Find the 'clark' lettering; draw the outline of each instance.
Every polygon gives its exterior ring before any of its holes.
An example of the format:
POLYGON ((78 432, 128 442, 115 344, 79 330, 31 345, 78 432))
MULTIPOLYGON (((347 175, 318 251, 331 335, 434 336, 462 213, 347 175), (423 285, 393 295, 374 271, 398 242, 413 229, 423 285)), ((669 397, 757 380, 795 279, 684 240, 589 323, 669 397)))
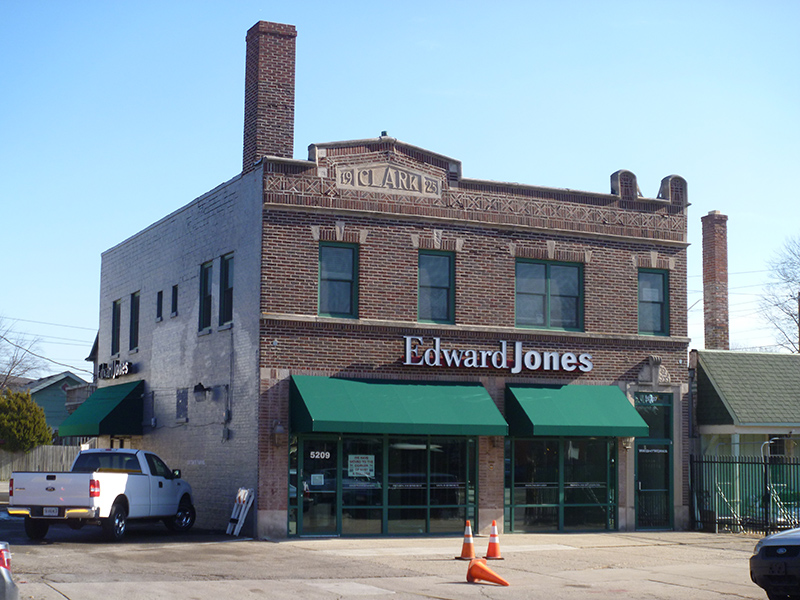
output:
POLYGON ((382 164, 374 164, 351 167, 340 167, 337 173, 337 185, 344 188, 357 189, 378 189, 391 192, 419 196, 430 196, 441 197, 441 181, 427 174, 391 165, 382 164))
POLYGON ((590 372, 593 368, 592 356, 587 353, 560 352, 529 350, 525 352, 521 341, 513 342, 513 346, 504 340, 499 342, 499 350, 452 349, 442 348, 441 338, 434 337, 432 346, 426 347, 422 336, 404 336, 404 365, 413 366, 448 367, 510 369, 512 374, 519 374, 523 369, 531 371, 541 370, 546 371, 570 371, 590 372), (509 358, 509 348, 513 348, 511 356, 509 358))

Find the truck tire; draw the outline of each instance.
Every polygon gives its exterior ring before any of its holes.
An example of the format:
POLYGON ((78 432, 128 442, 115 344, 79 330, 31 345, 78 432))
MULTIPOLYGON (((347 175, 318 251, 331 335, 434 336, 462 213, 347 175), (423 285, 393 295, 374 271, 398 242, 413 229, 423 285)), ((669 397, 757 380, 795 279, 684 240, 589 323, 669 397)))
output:
POLYGON ((34 519, 27 515, 24 520, 24 524, 25 532, 29 539, 34 540, 42 540, 46 535, 49 528, 49 522, 41 519, 34 519))
POLYGON ((122 540, 126 532, 127 520, 127 511, 123 504, 116 502, 112 507, 108 518, 102 520, 102 528, 104 536, 108 541, 118 541, 122 540))
POLYGON ((164 523, 170 531, 179 532, 185 532, 192 528, 194 524, 196 516, 195 509, 188 497, 184 496, 180 501, 177 513, 172 517, 165 519, 164 523))

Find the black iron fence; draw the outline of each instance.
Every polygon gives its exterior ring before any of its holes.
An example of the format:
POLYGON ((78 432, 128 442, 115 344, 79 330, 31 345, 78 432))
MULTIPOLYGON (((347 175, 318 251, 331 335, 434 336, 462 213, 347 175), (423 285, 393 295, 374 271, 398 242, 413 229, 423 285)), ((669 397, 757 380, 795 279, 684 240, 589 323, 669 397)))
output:
POLYGON ((693 517, 695 528, 715 532, 722 531, 766 533, 800 526, 800 460, 783 457, 743 457, 691 456, 691 489, 693 504, 693 517))

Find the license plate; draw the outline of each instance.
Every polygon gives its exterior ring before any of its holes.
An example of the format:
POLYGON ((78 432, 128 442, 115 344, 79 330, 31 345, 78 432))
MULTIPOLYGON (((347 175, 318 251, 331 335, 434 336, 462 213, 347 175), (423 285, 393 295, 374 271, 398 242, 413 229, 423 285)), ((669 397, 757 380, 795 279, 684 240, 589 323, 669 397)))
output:
POLYGON ((59 515, 59 511, 58 507, 44 507, 43 510, 43 516, 48 517, 58 517, 59 515))
POLYGON ((781 576, 786 574, 786 562, 778 562, 770 564, 769 569, 769 575, 781 576))

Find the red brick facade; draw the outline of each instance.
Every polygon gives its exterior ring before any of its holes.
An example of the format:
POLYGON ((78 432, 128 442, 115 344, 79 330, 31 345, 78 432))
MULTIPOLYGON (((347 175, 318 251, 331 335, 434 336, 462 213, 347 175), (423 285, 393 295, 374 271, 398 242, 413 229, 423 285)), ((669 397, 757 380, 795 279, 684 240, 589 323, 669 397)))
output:
MULTIPOLYGON (((619 386, 629 394, 642 387, 675 393, 677 462, 688 455, 688 410, 684 401, 687 351, 686 287, 687 209, 686 181, 676 175, 663 179, 658 199, 641 198, 634 174, 622 170, 611 176, 611 193, 596 193, 464 179, 459 161, 382 136, 375 139, 310 146, 308 162, 288 159, 283 121, 276 126, 276 142, 255 143, 268 123, 252 125, 252 111, 246 108, 244 168, 267 153, 287 159, 264 159, 260 356, 261 388, 258 510, 276 513, 286 510, 287 435, 274 435, 275 423, 289 424, 289 375, 296 374, 410 380, 480 381, 503 413, 505 386, 515 383, 571 383, 619 386), (581 331, 538 330, 515 327, 515 264, 518 257, 583 265, 583 326, 581 331), (592 371, 530 371, 513 375, 509 369, 428 367, 403 365, 403 336, 439 337, 450 347, 497 351, 500 340, 538 350, 592 354, 592 371), (326 240, 358 244, 358 319, 318 317, 319 245, 326 240), (455 323, 449 326, 417 322, 417 270, 419 250, 448 250, 455 254, 455 323), (658 269, 668 273, 669 336, 640 335, 638 328, 638 269, 658 269), (643 378, 653 355, 661 358, 657 383, 643 378), (385 178, 377 183, 372 176, 380 170, 385 178)), ((479 449, 480 507, 503 517, 503 438, 480 438, 479 449)), ((633 506, 631 484, 621 472, 619 485, 620 505, 633 506)), ((681 482, 676 486, 674 502, 688 515, 688 489, 681 482)), ((676 465, 676 480, 688 481, 684 460, 676 465)), ((248 43, 248 98, 252 92, 250 52, 255 52, 248 43)), ((628 456, 619 456, 620 469, 632 469, 628 456)))

